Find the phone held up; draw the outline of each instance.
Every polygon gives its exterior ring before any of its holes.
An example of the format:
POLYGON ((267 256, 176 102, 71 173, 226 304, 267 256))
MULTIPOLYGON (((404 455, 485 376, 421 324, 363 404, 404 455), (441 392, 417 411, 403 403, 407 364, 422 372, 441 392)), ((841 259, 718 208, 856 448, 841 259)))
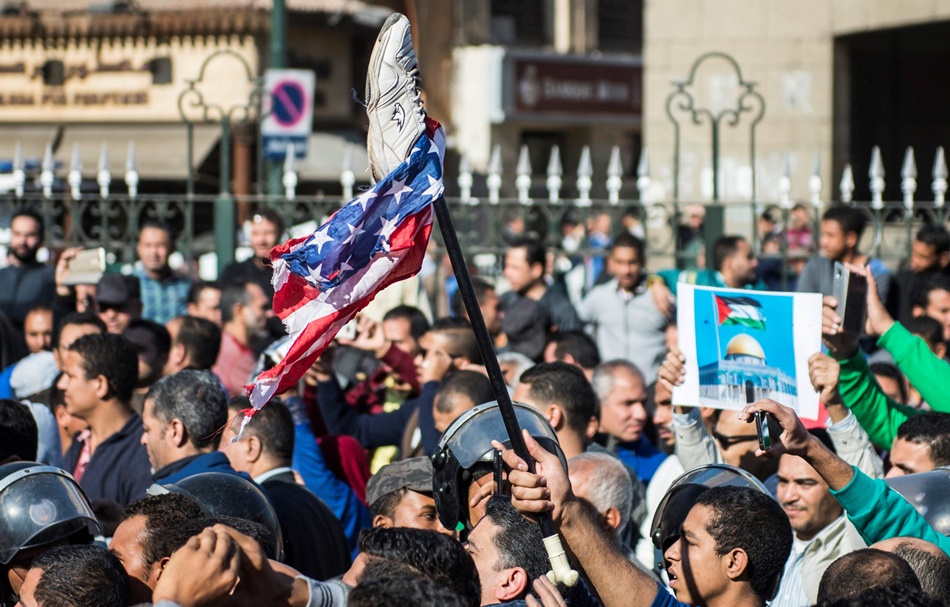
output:
POLYGON ((833 295, 838 303, 836 310, 837 315, 841 318, 841 326, 844 331, 860 334, 864 332, 865 324, 867 293, 868 286, 866 277, 852 272, 839 262, 835 262, 833 281, 833 295))
MULTIPOLYGON (((780 440, 781 430, 781 426, 772 414, 757 410, 754 414, 757 435, 760 449, 764 451, 768 449, 780 440)), ((751 381, 746 380, 745 384, 747 404, 751 404, 756 401, 754 386, 751 381)))

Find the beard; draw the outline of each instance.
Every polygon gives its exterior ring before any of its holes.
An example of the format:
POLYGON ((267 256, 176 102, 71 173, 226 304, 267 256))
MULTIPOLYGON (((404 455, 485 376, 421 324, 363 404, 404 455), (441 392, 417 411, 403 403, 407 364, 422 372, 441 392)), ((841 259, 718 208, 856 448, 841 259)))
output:
POLYGON ((34 263, 36 260, 36 256, 38 249, 23 245, 18 247, 13 247, 9 249, 9 253, 20 263, 25 264, 34 263))

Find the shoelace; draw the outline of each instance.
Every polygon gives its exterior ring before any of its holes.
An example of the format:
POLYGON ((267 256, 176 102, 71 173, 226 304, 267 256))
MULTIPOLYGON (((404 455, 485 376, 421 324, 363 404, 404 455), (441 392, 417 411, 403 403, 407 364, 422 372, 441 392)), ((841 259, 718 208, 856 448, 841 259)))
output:
POLYGON ((415 106, 415 112, 423 116, 425 113, 421 96, 421 89, 419 86, 419 69, 417 64, 417 66, 407 71, 407 75, 409 78, 409 82, 408 86, 411 87, 411 98, 415 106))

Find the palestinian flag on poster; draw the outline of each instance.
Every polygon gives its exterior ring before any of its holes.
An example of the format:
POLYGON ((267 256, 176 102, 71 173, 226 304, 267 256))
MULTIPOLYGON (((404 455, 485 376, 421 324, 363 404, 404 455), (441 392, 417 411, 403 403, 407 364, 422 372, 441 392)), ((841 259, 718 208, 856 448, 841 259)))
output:
POLYGON ((719 325, 741 325, 752 329, 765 330, 765 318, 761 303, 749 297, 725 297, 714 295, 717 315, 719 325))

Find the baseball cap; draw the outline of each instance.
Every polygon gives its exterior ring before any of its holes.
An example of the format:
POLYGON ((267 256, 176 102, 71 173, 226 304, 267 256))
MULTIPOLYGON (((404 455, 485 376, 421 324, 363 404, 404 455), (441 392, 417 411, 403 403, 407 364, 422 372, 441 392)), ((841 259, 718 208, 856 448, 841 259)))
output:
POLYGON ((384 466, 374 475, 369 480, 366 487, 367 503, 371 505, 384 496, 402 489, 407 489, 421 493, 433 493, 433 468, 428 457, 416 457, 397 462, 384 466))
POLYGON ((140 284, 138 278, 113 273, 103 275, 98 284, 96 290, 96 299, 99 303, 111 305, 122 305, 133 299, 140 299, 140 284))

